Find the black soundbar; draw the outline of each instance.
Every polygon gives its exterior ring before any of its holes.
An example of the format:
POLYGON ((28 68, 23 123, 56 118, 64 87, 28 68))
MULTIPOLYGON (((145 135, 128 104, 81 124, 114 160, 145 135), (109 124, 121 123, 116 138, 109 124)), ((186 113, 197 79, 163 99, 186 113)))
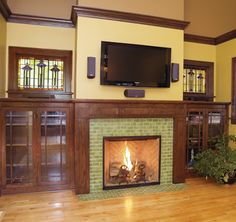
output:
POLYGON ((136 98, 144 98, 145 96, 145 90, 128 89, 125 89, 124 93, 125 97, 136 98))

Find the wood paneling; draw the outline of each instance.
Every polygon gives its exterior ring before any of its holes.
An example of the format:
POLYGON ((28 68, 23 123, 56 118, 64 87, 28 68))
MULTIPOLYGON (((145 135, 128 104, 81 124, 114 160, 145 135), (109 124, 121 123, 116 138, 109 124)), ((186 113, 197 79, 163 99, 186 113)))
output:
POLYGON ((89 120, 87 119, 81 119, 79 115, 80 115, 80 111, 76 108, 75 115, 75 192, 78 193, 89 193, 90 188, 89 187, 90 183, 89 170, 89 120))

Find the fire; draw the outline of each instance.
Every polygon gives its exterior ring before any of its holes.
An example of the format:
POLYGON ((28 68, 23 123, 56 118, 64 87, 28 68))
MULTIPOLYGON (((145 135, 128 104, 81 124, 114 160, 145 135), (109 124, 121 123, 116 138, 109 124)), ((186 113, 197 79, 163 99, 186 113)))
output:
POLYGON ((123 161, 124 161, 124 164, 128 167, 129 171, 131 171, 133 167, 133 165, 131 161, 131 155, 127 145, 126 143, 126 148, 123 161))

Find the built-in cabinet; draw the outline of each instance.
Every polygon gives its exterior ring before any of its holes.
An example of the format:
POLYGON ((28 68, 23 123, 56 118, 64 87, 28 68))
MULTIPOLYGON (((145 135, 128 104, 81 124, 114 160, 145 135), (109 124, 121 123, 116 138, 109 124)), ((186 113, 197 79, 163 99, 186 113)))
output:
POLYGON ((228 127, 228 103, 199 102, 147 101, 139 101, 93 100, 68 100, 46 99, 0 99, 0 173, 1 175, 0 186, 2 193, 14 193, 62 189, 71 189, 75 188, 75 193, 89 193, 90 182, 89 165, 89 127, 90 119, 101 118, 173 118, 173 183, 183 183, 186 177, 191 175, 191 169, 194 156, 203 149, 208 148, 214 148, 214 141, 215 137, 223 133, 227 133, 228 127))
POLYGON ((186 126, 187 124, 186 131, 186 162, 187 176, 193 176, 192 169, 195 155, 200 152, 204 149, 210 149, 208 148, 214 149, 214 148, 218 138, 227 132, 227 120, 226 115, 227 111, 226 107, 220 107, 216 105, 210 105, 203 107, 191 107, 191 106, 187 109, 186 126))
POLYGON ((73 136, 71 115, 73 117, 73 111, 70 104, 58 103, 49 104, 34 102, 32 103, 25 103, 9 104, 2 108, 2 124, 1 128, 2 136, 2 147, 1 151, 2 169, 2 191, 6 193, 30 191, 51 190, 69 188, 73 187, 73 136))

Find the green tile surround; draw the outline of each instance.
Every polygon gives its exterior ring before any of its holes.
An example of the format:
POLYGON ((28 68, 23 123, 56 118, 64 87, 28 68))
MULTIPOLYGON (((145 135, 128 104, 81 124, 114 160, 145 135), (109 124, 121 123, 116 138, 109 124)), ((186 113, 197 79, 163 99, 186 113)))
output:
POLYGON ((89 129, 90 141, 90 193, 97 193, 103 191, 103 136, 140 136, 161 135, 161 164, 160 181, 160 185, 155 186, 161 186, 165 185, 168 186, 172 184, 173 153, 173 118, 123 118, 117 119, 90 119, 90 125, 89 129))

